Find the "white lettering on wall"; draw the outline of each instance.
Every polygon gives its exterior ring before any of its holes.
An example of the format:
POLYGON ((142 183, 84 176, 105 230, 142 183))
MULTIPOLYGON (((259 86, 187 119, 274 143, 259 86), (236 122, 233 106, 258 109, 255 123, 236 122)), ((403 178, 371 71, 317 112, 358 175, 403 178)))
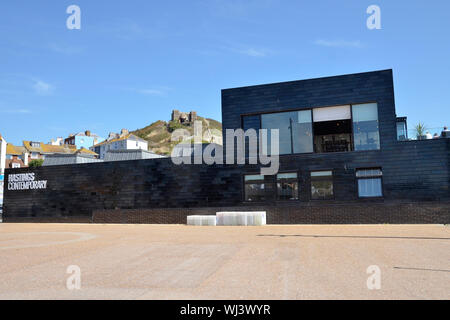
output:
POLYGON ((12 174, 8 176, 8 190, 14 191, 17 190, 28 190, 47 189, 47 180, 35 180, 35 173, 25 173, 23 174, 12 174))

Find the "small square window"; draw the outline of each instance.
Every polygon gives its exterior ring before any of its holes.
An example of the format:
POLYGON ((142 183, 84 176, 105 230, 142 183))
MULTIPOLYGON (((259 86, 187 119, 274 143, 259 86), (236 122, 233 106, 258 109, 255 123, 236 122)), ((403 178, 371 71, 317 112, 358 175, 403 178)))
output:
POLYGON ((254 201, 263 201, 266 199, 265 192, 265 187, 264 176, 258 175, 246 175, 244 179, 244 183, 245 201, 253 202, 254 201))
POLYGON ((299 200, 298 193, 298 180, 297 173, 283 173, 277 175, 277 200, 299 200))
POLYGON ((358 183, 358 196, 362 198, 377 197, 383 197, 382 188, 382 169, 360 169, 356 171, 356 175, 358 183))
POLYGON ((333 188, 333 175, 332 171, 315 171, 311 173, 311 198, 314 200, 320 200, 333 199, 334 195, 333 188))

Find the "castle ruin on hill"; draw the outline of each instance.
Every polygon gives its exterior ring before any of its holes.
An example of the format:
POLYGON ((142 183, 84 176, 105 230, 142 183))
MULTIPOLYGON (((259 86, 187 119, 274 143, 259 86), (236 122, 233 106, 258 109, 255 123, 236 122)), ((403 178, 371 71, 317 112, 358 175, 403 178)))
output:
POLYGON ((185 124, 192 123, 197 120, 197 113, 196 111, 192 111, 188 113, 182 112, 181 112, 178 110, 173 110, 172 113, 171 121, 175 121, 181 123, 181 124, 185 124))

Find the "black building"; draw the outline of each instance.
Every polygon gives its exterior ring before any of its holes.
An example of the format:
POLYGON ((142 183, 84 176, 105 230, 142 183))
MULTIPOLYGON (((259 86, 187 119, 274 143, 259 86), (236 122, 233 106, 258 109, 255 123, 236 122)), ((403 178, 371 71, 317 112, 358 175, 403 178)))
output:
MULTIPOLYGON (((268 223, 450 223, 450 139, 407 140, 405 119, 396 117, 392 70, 365 73, 222 90, 222 117, 224 134, 227 129, 279 129, 279 170, 277 174, 261 176, 259 164, 234 164, 215 164, 174 165, 171 159, 158 159, 9 170, 5 174, 4 222, 43 221, 141 223, 185 223, 187 214, 213 214, 220 210, 266 210, 268 223), (38 181, 45 181, 45 188, 34 189, 29 186, 38 181), (14 180, 19 181, 20 190, 12 190, 8 188, 14 180), (34 173, 33 179, 17 174, 34 173)), ((261 152, 270 155, 275 147, 269 143, 267 147, 259 146, 261 152)))

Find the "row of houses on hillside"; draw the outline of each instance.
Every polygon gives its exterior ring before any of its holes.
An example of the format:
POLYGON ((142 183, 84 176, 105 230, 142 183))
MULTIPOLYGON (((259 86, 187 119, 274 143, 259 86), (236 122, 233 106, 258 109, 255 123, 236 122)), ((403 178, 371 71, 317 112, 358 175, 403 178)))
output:
POLYGON ((131 133, 126 129, 122 129, 120 133, 111 132, 106 139, 95 134, 88 130, 74 134, 70 134, 69 137, 64 139, 60 137, 51 140, 49 144, 51 145, 62 146, 76 147, 76 149, 88 149, 97 154, 99 159, 104 159, 107 151, 114 150, 148 150, 148 142, 145 140, 131 133))
MULTIPOLYGON (((91 154, 82 153, 69 155, 57 154, 47 157, 43 165, 46 166, 50 166, 72 164, 79 164, 101 162, 135 160, 150 159, 163 157, 148 150, 148 142, 131 133, 126 129, 122 129, 120 133, 110 133, 107 139, 105 139, 101 142, 90 147, 89 150, 91 154)), ((77 141, 75 138, 72 141, 77 141)))
POLYGON ((106 139, 87 131, 69 135, 66 139, 61 138, 53 139, 48 144, 37 141, 25 141, 19 146, 8 143, 2 136, 1 162, 2 176, 5 168, 19 168, 28 167, 31 161, 40 159, 44 160, 43 165, 56 165, 82 163, 104 161, 114 161, 124 159, 139 159, 156 158, 161 156, 148 151, 148 142, 131 133, 126 129, 122 129, 120 133, 110 133, 106 139))
POLYGON ((19 168, 28 167, 31 161, 36 160, 44 160, 48 157, 56 154, 65 155, 71 155, 82 154, 97 157, 98 155, 88 149, 84 148, 77 149, 75 145, 55 145, 34 141, 24 141, 20 147, 7 142, 3 137, 2 139, 2 145, 5 145, 4 151, 2 151, 2 165, 4 169, 11 168, 19 168))

